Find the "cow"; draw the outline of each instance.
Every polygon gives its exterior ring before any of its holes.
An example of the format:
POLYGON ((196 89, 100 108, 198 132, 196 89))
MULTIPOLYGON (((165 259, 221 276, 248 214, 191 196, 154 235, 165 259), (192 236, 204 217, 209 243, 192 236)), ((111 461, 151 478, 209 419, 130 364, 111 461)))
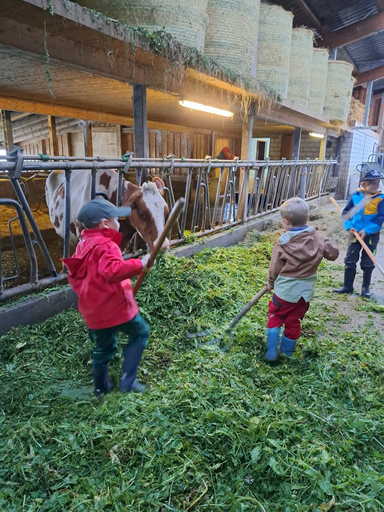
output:
MULTIPOLYGON (((123 180, 123 192, 121 206, 129 206, 133 209, 131 215, 125 219, 120 221, 120 230, 123 236, 121 246, 123 252, 127 249, 133 235, 137 231, 151 250, 164 228, 166 218, 169 212, 167 204, 163 198, 164 184, 160 178, 156 177, 151 182, 145 183, 140 187, 126 180, 123 180)), ((46 181, 45 190, 47 204, 51 222, 56 232, 60 237, 64 238, 65 185, 65 171, 58 170, 50 173, 46 181)), ((79 231, 77 219, 77 215, 81 207, 91 200, 91 182, 92 178, 91 171, 72 171, 70 185, 71 196, 70 203, 70 243, 77 244, 79 237, 79 231)), ((98 170, 96 174, 96 193, 102 195, 116 205, 118 179, 118 173, 114 170, 98 170)), ((163 244, 163 249, 168 249, 170 240, 166 239, 163 244)))

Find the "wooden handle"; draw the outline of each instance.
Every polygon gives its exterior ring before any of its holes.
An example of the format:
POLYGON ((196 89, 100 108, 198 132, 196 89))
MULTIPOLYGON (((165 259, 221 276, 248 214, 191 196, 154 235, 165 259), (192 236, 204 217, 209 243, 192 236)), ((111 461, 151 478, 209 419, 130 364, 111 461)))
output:
POLYGON ((179 198, 175 204, 170 214, 163 231, 159 237, 156 244, 152 250, 146 266, 143 268, 143 272, 139 276, 135 284, 133 291, 133 294, 135 297, 143 281, 149 270, 152 266, 157 256, 160 251, 165 240, 170 232, 172 228, 175 224, 179 215, 183 209, 185 204, 185 198, 179 198))
POLYGON ((247 303, 232 321, 228 329, 232 329, 240 320, 255 304, 268 290, 268 286, 266 284, 251 300, 247 303))
MULTIPOLYGON (((378 269, 384 277, 384 270, 381 266, 376 260, 374 256, 374 255, 357 231, 354 231, 353 234, 355 237, 359 242, 372 262, 376 265, 378 269)), ((341 215, 342 211, 340 207, 336 201, 332 196, 329 196, 330 200, 336 208, 341 215)))

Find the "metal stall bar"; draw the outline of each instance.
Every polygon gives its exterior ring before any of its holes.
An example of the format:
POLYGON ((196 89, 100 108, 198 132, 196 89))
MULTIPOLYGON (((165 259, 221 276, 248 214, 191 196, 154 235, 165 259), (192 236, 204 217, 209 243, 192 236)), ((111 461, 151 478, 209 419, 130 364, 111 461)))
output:
MULTIPOLYGON (((30 263, 30 281, 29 285, 35 286, 38 281, 38 271, 37 260, 26 221, 24 215, 23 211, 20 205, 17 201, 10 199, 6 199, 0 198, 0 206, 10 206, 15 208, 20 224, 28 255, 30 263)), ((4 291, 3 286, 4 282, 2 272, 2 262, 1 245, 0 248, 0 299, 3 299, 12 296, 12 290, 4 291)))

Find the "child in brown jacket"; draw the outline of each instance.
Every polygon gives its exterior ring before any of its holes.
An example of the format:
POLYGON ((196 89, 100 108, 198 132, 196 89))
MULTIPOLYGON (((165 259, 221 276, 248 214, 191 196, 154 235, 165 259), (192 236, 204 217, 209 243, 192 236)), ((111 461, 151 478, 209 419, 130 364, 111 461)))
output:
POLYGON ((295 197, 284 202, 280 209, 283 227, 286 231, 273 248, 269 270, 268 285, 270 289, 274 289, 274 294, 269 304, 269 310, 267 326, 267 351, 265 357, 267 362, 277 361, 279 354, 279 347, 280 329, 284 324, 284 331, 281 337, 281 352, 290 358, 295 348, 296 343, 301 334, 301 321, 309 307, 309 303, 314 294, 314 288, 317 277, 317 269, 324 257, 331 261, 336 260, 339 254, 339 250, 335 244, 307 224, 309 212, 308 204, 301 198, 295 197))

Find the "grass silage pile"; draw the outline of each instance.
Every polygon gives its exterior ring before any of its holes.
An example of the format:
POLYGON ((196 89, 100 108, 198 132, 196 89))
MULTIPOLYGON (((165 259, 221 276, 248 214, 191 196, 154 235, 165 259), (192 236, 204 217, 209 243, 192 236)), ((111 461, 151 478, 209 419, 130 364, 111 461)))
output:
MULTIPOLYGON (((1 424, 0 471, 0 509, 10 511, 187 511, 327 511, 335 503, 337 512, 383 511, 383 348, 377 333, 369 322, 354 332, 342 332, 348 318, 331 315, 332 286, 339 283, 340 267, 327 263, 321 265, 316 297, 303 324, 303 336, 293 359, 271 368, 263 362, 268 296, 262 299, 237 326, 233 347, 225 354, 213 346, 199 350, 184 334, 212 327, 224 327, 264 283, 275 234, 250 236, 244 244, 225 249, 206 250, 187 260, 168 256, 160 259, 137 296, 142 313, 151 325, 152 335, 138 375, 149 387, 145 395, 112 393, 99 403, 92 395, 91 345, 80 314, 72 310, 33 327, 16 329, 0 339, 1 424)), ((110 371, 116 385, 120 376, 122 343, 120 338, 120 351, 110 371)))

